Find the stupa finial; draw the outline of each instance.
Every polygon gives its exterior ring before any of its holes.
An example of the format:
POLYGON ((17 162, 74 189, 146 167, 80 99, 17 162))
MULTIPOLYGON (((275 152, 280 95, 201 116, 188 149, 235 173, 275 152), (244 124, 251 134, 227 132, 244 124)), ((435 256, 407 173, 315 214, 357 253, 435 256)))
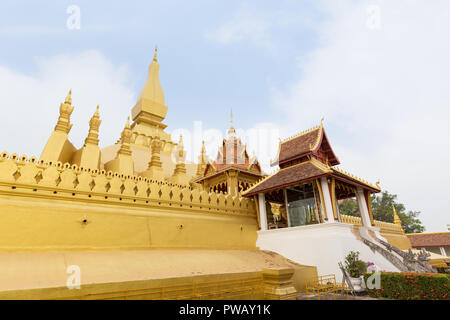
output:
POLYGON ((155 49, 154 54, 153 61, 157 62, 157 45, 155 45, 155 49))
POLYGON ((96 110, 89 122, 89 126, 90 126, 88 135, 85 141, 85 144, 89 144, 87 143, 98 145, 99 140, 98 139, 98 135, 99 127, 101 123, 101 121, 99 117, 99 105, 97 105, 96 110))
POLYGON ((68 94, 65 99, 65 104, 67 104, 71 105, 72 101, 71 94, 71 90, 70 88, 68 94))

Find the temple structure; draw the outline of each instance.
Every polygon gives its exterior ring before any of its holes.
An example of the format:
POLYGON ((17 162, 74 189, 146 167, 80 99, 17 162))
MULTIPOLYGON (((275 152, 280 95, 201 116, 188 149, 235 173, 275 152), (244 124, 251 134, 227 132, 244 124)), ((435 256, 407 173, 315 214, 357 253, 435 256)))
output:
POLYGON ((27 299, 267 299, 294 299, 304 288, 306 279, 322 274, 341 274, 337 264, 350 250, 359 251, 363 260, 375 262, 381 269, 391 271, 427 271, 426 255, 422 252, 418 261, 412 253, 404 254, 411 246, 399 223, 387 223, 374 220, 371 213, 370 195, 380 191, 379 184, 374 185, 336 168, 339 163, 321 122, 320 126, 280 142, 277 159, 272 163, 280 168, 274 175, 265 176, 257 159, 248 155, 246 146, 236 134, 232 120, 227 136, 220 146, 215 160, 208 159, 204 143, 197 163, 187 163, 182 135, 174 143, 163 122, 168 111, 159 77, 159 65, 156 49, 146 81, 131 112, 131 118, 124 119, 117 134, 118 142, 101 149, 98 143, 102 109, 98 105, 89 121, 89 132, 79 149, 70 141, 71 115, 76 109, 72 102, 71 89, 59 108, 59 118, 39 158, 5 152, 0 153, 0 280, 0 298, 27 299), (339 212, 337 202, 348 197, 354 198, 359 205, 360 217, 348 217, 339 212))
MULTIPOLYGON (((247 190, 252 185, 256 183, 263 175, 261 168, 256 156, 250 157, 247 152, 247 147, 242 142, 240 138, 236 136, 236 131, 234 127, 231 112, 230 123, 230 127, 227 133, 227 138, 222 140, 222 144, 219 148, 215 161, 208 161, 202 168, 201 175, 193 181, 201 184, 204 190, 211 192, 218 192, 227 193, 235 196, 242 192, 247 190)), ((204 149, 201 150, 203 155, 204 149)))
POLYGON ((354 176, 336 168, 340 163, 333 150, 326 135, 322 120, 321 125, 280 142, 277 158, 271 165, 279 165, 280 170, 260 181, 243 194, 247 197, 257 196, 260 210, 261 230, 283 227, 293 227, 314 224, 339 222, 343 221, 338 205, 338 200, 349 198, 356 198, 359 206, 364 225, 370 227, 374 226, 370 203, 370 194, 379 192, 380 188, 354 176))
POLYGON ((373 220, 370 196, 381 191, 379 184, 374 185, 336 167, 340 163, 323 128, 323 118, 320 125, 284 140, 280 142, 276 159, 271 162, 273 166, 279 165, 279 170, 261 180, 243 193, 243 196, 254 199, 257 204, 259 229, 258 233, 257 246, 263 249, 277 252, 293 260, 318 266, 319 274, 339 273, 338 262, 343 260, 349 250, 359 251, 364 259, 376 262, 381 269, 394 271, 399 269, 405 271, 410 268, 399 263, 406 253, 400 249, 410 249, 411 245, 404 233, 399 218, 393 225, 373 220), (345 216, 339 212, 338 201, 348 198, 354 199, 358 205, 360 217, 345 216), (398 246, 398 253, 392 254, 391 246, 398 246))

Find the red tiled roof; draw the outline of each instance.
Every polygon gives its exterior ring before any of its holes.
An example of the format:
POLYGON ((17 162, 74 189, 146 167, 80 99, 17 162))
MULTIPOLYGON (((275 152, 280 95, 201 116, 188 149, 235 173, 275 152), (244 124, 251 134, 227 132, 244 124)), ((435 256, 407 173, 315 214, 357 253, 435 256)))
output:
POLYGON ((322 131, 321 127, 313 130, 309 132, 281 143, 278 161, 282 162, 289 159, 300 156, 307 153, 311 151, 311 146, 314 146, 319 138, 322 131))
POLYGON ((435 247, 450 246, 450 231, 448 232, 425 233, 419 234, 406 234, 411 243, 412 247, 416 248, 429 247, 435 247))
POLYGON ((296 184, 300 182, 309 180, 314 178, 332 172, 326 169, 323 165, 319 164, 315 161, 308 161, 293 166, 282 169, 278 171, 274 174, 268 177, 260 182, 243 194, 245 196, 250 196, 254 195, 258 193, 276 189, 287 186, 296 184))

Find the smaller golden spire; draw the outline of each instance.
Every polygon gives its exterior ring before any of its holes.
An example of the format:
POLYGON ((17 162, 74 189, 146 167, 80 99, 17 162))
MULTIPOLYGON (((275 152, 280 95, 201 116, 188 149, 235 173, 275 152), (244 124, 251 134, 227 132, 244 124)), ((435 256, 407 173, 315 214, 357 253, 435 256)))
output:
POLYGON ((130 124, 130 120, 129 116, 128 116, 126 124, 121 134, 121 146, 118 153, 121 154, 131 155, 131 150, 130 146, 132 133, 131 130, 130 124))
POLYGON ((398 215, 396 211, 396 209, 394 205, 395 204, 392 204, 394 220, 394 223, 398 225, 401 229, 403 234, 404 234, 404 230, 403 229, 401 220, 398 215))
POLYGON ((183 141, 182 134, 180 134, 179 142, 179 146, 182 147, 183 147, 183 141))
POLYGON ((65 99, 64 103, 61 103, 60 106, 59 110, 60 114, 58 120, 58 121, 55 127, 55 131, 59 131, 67 133, 71 130, 72 126, 70 122, 70 117, 75 107, 71 105, 72 101, 71 96, 71 89, 70 89, 68 94, 65 99))
POLYGON ((85 144, 91 143, 92 144, 98 145, 99 140, 98 139, 99 127, 101 123, 101 121, 99 117, 99 105, 97 105, 96 110, 94 114, 90 120, 89 123, 90 126, 88 136, 85 141, 85 144))
POLYGON ((71 105, 72 103, 71 93, 71 89, 69 89, 69 92, 65 99, 65 102, 63 103, 71 105))
POLYGON ((155 45, 155 49, 154 54, 153 61, 157 62, 157 45, 155 45))

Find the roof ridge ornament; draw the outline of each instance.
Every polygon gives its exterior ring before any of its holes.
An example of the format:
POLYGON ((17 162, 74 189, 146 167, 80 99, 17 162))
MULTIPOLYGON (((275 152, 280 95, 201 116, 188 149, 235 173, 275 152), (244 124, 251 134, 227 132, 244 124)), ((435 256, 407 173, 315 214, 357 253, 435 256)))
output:
POLYGON ((285 139, 280 139, 280 143, 284 143, 296 138, 297 138, 311 132, 322 128, 323 127, 323 123, 324 117, 322 117, 320 125, 312 127, 312 128, 302 131, 299 133, 293 135, 285 139))

